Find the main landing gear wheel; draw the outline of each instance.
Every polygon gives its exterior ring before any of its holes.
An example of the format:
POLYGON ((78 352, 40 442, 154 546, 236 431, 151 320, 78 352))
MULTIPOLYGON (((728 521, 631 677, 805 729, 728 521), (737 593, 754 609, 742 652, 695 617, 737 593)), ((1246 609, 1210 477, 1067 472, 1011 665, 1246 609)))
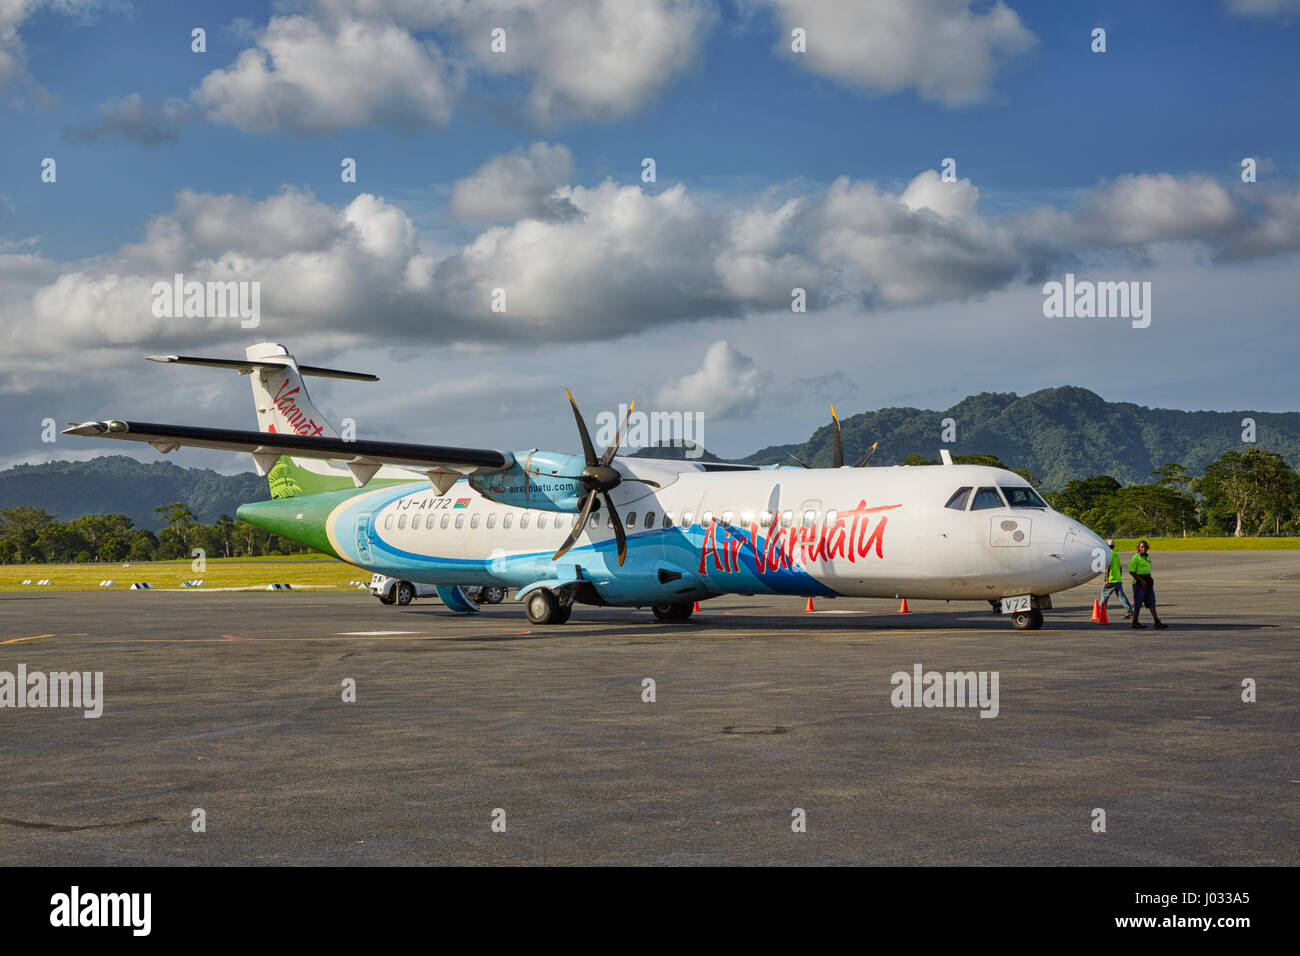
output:
POLYGON ((396 585, 396 603, 403 606, 409 605, 414 598, 415 594, 414 586, 410 582, 402 581, 396 585))
POLYGON ((661 621, 671 621, 684 620, 690 617, 693 611, 693 603, 678 603, 676 604, 667 604, 653 605, 651 609, 657 619, 661 621))
POLYGON ((561 624, 568 620, 572 609, 571 602, 563 603, 552 590, 540 588, 531 593, 526 600, 525 607, 529 622, 534 625, 561 624))
POLYGON ((1044 621, 1044 618, 1041 610, 1033 609, 1034 610, 1017 612, 1012 615, 1012 623, 1015 630, 1035 630, 1040 629, 1044 621))

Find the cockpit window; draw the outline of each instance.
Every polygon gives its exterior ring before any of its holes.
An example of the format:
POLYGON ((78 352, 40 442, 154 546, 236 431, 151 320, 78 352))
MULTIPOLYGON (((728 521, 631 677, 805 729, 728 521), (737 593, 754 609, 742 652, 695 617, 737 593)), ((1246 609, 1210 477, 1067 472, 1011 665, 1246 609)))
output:
POLYGON ((1044 509, 1048 507, 1043 499, 1031 488, 1027 486, 1000 486, 1011 508, 1039 508, 1044 509))
POLYGON ((995 487, 980 487, 975 494, 971 510, 978 510, 993 509, 1003 507, 1003 501, 995 487))
POLYGON ((961 511, 965 511, 971 490, 973 489, 969 486, 958 488, 950 498, 945 506, 946 508, 961 511))

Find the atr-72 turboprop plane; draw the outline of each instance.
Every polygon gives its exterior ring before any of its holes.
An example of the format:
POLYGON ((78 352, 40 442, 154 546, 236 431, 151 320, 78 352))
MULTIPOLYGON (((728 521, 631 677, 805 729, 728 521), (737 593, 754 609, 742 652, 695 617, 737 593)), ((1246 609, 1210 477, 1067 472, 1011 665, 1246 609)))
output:
POLYGON ((582 455, 538 450, 501 451, 341 438, 310 402, 302 375, 374 381, 376 376, 300 365, 283 346, 264 343, 247 348, 245 360, 151 355, 155 361, 234 369, 251 377, 260 432, 115 420, 74 424, 66 434, 147 442, 164 453, 183 446, 250 452, 259 473, 270 478, 272 500, 240 506, 239 518, 368 570, 434 586, 451 609, 472 612, 459 586, 513 587, 533 624, 564 623, 575 603, 651 608, 660 620, 684 620, 696 602, 727 593, 997 601, 1018 630, 1040 628, 1051 594, 1087 582, 1110 562, 1106 544, 1079 523, 1051 509, 1024 479, 1005 469, 967 465, 830 468, 777 468, 619 457, 623 431, 599 455, 571 395, 582 455))

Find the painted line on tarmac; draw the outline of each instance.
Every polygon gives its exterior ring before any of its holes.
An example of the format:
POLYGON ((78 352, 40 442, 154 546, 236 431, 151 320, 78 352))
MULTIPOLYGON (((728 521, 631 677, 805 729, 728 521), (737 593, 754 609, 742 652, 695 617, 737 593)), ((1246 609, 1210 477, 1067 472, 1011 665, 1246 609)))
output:
POLYGON ((18 643, 20 642, 34 640, 46 637, 54 636, 54 634, 44 634, 25 637, 16 638, 0 641, 0 645, 5 645, 18 643))

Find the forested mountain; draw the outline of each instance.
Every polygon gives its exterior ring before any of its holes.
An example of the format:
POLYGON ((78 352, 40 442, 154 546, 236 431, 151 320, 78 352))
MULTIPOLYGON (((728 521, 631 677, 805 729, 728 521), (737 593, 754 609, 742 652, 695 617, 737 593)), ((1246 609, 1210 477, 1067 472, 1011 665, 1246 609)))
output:
POLYGON ((82 462, 58 461, 36 465, 19 465, 0 472, 0 509, 23 505, 38 507, 67 521, 92 513, 122 513, 132 517, 135 527, 157 531, 163 523, 153 509, 176 501, 185 502, 200 522, 211 523, 221 514, 233 515, 241 503, 269 499, 267 480, 252 473, 223 475, 208 469, 182 468, 170 462, 143 463, 118 454, 82 462))

